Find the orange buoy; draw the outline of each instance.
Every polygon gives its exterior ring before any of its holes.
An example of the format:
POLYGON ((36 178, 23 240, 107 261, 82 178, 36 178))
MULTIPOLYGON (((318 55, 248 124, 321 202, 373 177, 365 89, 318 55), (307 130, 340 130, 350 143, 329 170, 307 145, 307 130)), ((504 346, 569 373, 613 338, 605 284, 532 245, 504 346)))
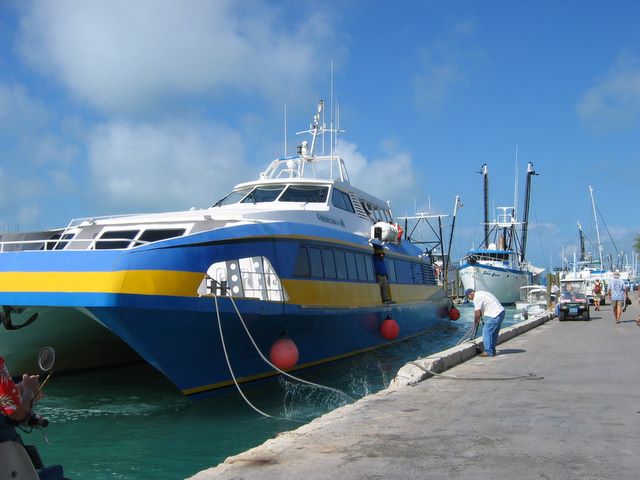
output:
POLYGON ((454 321, 458 320, 460 317, 460 311, 454 306, 452 306, 448 313, 450 319, 454 321))
POLYGON ((297 364, 299 357, 299 353, 295 343, 289 336, 285 336, 278 339, 272 346, 270 350, 270 360, 273 365, 282 370, 290 369, 297 364))
POLYGON ((400 329, 398 324, 393 318, 387 317, 382 323, 380 327, 380 332, 384 338, 388 340, 392 340, 396 338, 399 334, 400 329))

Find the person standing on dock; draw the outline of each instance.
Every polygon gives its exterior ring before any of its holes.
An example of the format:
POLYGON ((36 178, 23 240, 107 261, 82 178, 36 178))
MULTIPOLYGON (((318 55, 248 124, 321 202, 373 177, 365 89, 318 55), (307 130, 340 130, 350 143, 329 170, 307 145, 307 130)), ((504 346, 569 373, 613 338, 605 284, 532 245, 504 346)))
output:
POLYGON ((557 283, 556 285, 555 283, 551 286, 552 302, 552 307, 556 307, 554 306, 559 302, 560 298, 560 288, 557 283))
POLYGON ((628 293, 623 282, 620 278, 620 273, 618 269, 614 271, 613 278, 609 284, 609 288, 608 290, 616 324, 619 324, 625 300, 628 295, 628 293))
POLYGON ((500 328, 505 316, 505 310, 497 298, 492 293, 484 291, 476 291, 470 288, 465 291, 465 297, 473 302, 475 311, 474 320, 476 328, 482 319, 484 323, 482 332, 484 345, 484 352, 478 355, 482 357, 490 357, 496 355, 496 347, 500 328))
POLYGON ((599 279, 596 279, 595 283, 592 290, 595 309, 594 307, 595 312, 600 310, 600 306, 602 291, 602 284, 601 284, 599 279))

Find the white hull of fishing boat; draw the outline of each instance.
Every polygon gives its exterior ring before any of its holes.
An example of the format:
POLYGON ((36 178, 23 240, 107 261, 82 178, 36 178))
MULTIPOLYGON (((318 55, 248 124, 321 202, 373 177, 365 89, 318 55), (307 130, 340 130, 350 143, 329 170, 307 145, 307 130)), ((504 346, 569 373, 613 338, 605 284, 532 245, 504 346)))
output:
POLYGON ((469 288, 490 292, 503 304, 513 304, 520 299, 520 288, 530 283, 530 273, 526 271, 509 270, 486 266, 481 264, 471 265, 462 265, 459 272, 461 280, 465 290, 469 288))

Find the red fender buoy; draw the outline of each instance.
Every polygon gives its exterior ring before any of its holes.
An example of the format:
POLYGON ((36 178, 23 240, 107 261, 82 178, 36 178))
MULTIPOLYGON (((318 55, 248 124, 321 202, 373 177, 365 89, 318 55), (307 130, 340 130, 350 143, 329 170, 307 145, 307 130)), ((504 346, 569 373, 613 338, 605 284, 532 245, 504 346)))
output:
POLYGON ((452 321, 455 321, 459 319, 460 317, 460 311, 454 306, 452 306, 448 313, 449 317, 452 321))
POLYGON ((384 338, 388 340, 392 340, 399 336, 400 329, 398 324, 393 318, 387 317, 382 323, 380 327, 380 332, 384 338))
POLYGON ((285 336, 278 339, 272 346, 270 350, 270 360, 273 365, 282 370, 290 369, 297 364, 299 357, 299 353, 295 342, 289 337, 285 336))

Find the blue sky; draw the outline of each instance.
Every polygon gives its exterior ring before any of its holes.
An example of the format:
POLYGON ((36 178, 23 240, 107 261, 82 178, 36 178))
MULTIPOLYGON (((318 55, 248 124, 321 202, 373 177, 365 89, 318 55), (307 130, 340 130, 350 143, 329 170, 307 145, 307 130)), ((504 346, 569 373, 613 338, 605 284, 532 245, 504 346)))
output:
POLYGON ((334 100, 340 105, 340 124, 347 132, 339 144, 354 184, 390 200, 397 216, 430 206, 433 213, 451 213, 456 194, 463 202, 456 224, 453 253, 457 257, 482 240, 482 163, 489 166, 491 206, 514 205, 516 164, 519 171, 519 208, 527 162, 533 162, 538 175, 533 181, 527 258, 541 266, 559 265, 563 246, 568 257, 577 249, 579 220, 590 242, 597 242, 588 185, 593 186, 604 253, 629 252, 640 227, 637 199, 640 161, 640 2, 632 0, 584 1, 372 1, 198 1, 190 0, 34 1, 0 0, 0 230, 11 231, 64 226, 73 217, 208 207, 239 182, 254 179, 274 157, 284 154, 284 110, 287 105, 288 154, 295 150, 295 132, 307 128, 319 98, 330 99, 330 64, 334 65, 334 100))

